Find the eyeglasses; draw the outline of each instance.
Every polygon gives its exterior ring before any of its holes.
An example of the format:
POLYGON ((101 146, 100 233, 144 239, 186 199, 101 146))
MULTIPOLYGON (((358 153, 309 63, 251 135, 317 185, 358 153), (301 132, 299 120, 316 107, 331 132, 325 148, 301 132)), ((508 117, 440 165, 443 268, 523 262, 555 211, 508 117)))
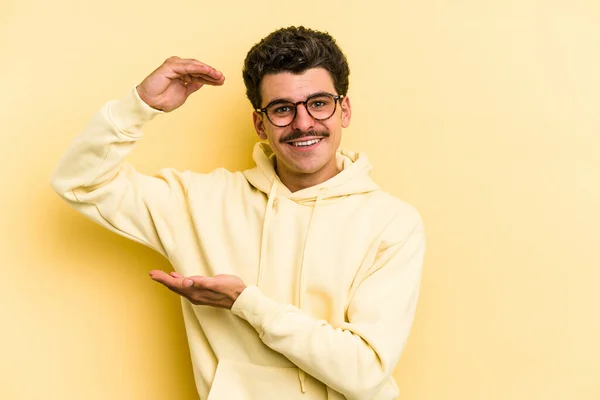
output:
POLYGON ((303 104, 309 115, 314 119, 318 121, 328 120, 335 112, 338 100, 342 99, 345 95, 334 95, 330 93, 323 92, 321 93, 313 94, 304 101, 300 101, 295 103, 285 100, 276 100, 270 103, 265 107, 261 109, 256 109, 255 111, 264 113, 272 124, 278 127, 285 127, 291 124, 296 117, 298 105, 303 104))

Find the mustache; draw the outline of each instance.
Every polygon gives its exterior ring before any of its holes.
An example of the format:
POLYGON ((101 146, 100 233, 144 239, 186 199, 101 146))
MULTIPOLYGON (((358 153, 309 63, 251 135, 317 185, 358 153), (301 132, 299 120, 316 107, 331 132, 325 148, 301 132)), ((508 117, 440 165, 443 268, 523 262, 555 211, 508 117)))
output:
POLYGON ((330 136, 329 132, 325 131, 311 130, 307 131, 295 130, 289 134, 279 139, 280 143, 283 143, 288 141, 301 139, 307 137, 321 137, 326 138, 330 136))

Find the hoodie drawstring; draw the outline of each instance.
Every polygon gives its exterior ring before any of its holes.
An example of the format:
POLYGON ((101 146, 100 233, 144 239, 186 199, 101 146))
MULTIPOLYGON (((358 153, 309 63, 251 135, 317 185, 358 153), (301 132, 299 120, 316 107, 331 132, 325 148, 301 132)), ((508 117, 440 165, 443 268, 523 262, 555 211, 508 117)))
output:
POLYGON ((305 382, 306 373, 303 370, 299 369, 298 370, 298 375, 300 382, 301 393, 306 393, 305 382))
POLYGON ((271 221, 272 215, 272 211, 277 189, 277 179, 273 179, 272 185, 268 195, 268 198, 262 230, 261 243, 259 257, 259 262, 257 276, 257 287, 260 288, 262 284, 262 277, 264 269, 264 261, 266 253, 267 242, 268 232, 268 227, 271 221))
MULTIPOLYGON (((296 301, 299 309, 302 309, 302 293, 304 286, 304 268, 310 235, 314 219, 315 221, 316 210, 320 204, 327 192, 327 188, 322 188, 319 192, 312 210, 310 219, 308 224, 306 237, 304 246, 302 254, 302 260, 300 268, 299 277, 299 281, 296 296, 296 301)), ((301 392, 306 394, 305 382, 306 374, 303 370, 299 368, 298 371, 298 376, 300 383, 301 392)))

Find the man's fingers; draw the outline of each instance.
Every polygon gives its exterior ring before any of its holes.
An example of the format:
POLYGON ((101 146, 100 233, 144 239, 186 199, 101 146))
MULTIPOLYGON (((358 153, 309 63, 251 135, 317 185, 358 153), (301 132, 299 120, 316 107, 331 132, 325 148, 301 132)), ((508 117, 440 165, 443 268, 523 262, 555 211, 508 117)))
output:
POLYGON ((210 85, 215 86, 219 86, 223 85, 225 81, 224 76, 220 79, 215 80, 211 79, 208 79, 203 76, 199 76, 189 75, 191 83, 192 82, 197 83, 201 83, 210 85))
POLYGON ((190 74, 180 76, 188 82, 199 83, 206 84, 214 86, 219 86, 223 85, 225 80, 224 76, 218 79, 215 79, 207 75, 203 74, 195 74, 190 74))
POLYGON ((170 58, 165 62, 164 67, 166 70, 166 76, 171 79, 175 79, 187 75, 196 78, 201 78, 211 84, 222 84, 224 81, 223 73, 210 66, 193 59, 180 59, 170 58))
POLYGON ((193 83, 202 85, 206 84, 215 86, 219 86, 223 84, 224 80, 217 81, 213 80, 206 79, 202 76, 184 75, 183 75, 178 78, 187 84, 193 83))
POLYGON ((178 289, 182 287, 182 283, 183 279, 181 278, 174 277, 161 270, 154 270, 150 271, 150 275, 151 279, 164 285, 170 288, 172 287, 178 289))
POLYGON ((184 283, 184 277, 180 274, 176 272, 172 272, 169 274, 163 271, 158 270, 154 270, 150 272, 150 277, 155 281, 161 284, 171 291, 183 297, 189 298, 187 294, 183 291, 188 288, 184 283))
POLYGON ((193 288, 214 291, 214 281, 216 279, 204 276, 198 276, 184 277, 180 274, 172 271, 170 275, 165 272, 160 270, 152 270, 149 274, 153 280, 180 294, 193 286, 193 288))

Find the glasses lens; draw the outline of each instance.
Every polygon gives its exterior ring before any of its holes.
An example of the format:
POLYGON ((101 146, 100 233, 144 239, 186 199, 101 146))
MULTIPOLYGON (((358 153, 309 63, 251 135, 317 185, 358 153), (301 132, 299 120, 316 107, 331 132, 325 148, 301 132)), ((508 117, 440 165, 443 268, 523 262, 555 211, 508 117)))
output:
POLYGON ((269 119, 274 125, 281 126, 285 126, 290 124, 293 120, 295 116, 295 105, 290 102, 279 102, 268 107, 266 111, 269 119))
MULTIPOLYGON (((308 98, 305 103, 306 109, 311 116, 317 120, 325 120, 329 118, 334 114, 336 107, 336 102, 333 95, 325 94, 320 94, 308 98)), ((294 103, 286 101, 279 101, 276 103, 268 106, 266 110, 267 116, 273 125, 284 127, 292 123, 296 115, 296 106, 294 103)))
POLYGON ((309 98, 307 101, 307 110, 315 119, 319 120, 323 120, 328 118, 332 116, 335 110, 336 105, 333 97, 328 95, 320 95, 309 98))

